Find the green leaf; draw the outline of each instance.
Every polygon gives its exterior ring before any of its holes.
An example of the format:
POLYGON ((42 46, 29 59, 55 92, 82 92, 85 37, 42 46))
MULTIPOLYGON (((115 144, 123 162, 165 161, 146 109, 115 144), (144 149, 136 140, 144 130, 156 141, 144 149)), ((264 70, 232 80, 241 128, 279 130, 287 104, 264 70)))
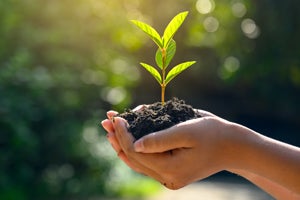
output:
POLYGON ((187 61, 189 62, 185 62, 178 65, 171 69, 167 75, 165 82, 165 86, 166 85, 174 78, 183 71, 195 63, 197 62, 193 61, 187 61))
POLYGON ((133 23, 148 35, 161 49, 163 46, 162 40, 160 35, 159 34, 154 28, 147 24, 143 22, 136 20, 131 20, 132 24, 133 23))
POLYGON ((187 16, 188 15, 188 11, 184 12, 182 12, 175 16, 170 22, 167 26, 165 30, 162 39, 163 37, 163 46, 164 48, 167 47, 170 41, 173 37, 176 32, 182 24, 185 19, 187 16))
POLYGON ((155 58, 156 62, 156 63, 160 69, 163 69, 163 65, 162 52, 161 48, 158 48, 156 52, 155 58))
MULTIPOLYGON (((176 52, 176 43, 172 38, 166 50, 166 56, 165 69, 167 68, 174 56, 176 52)), ((160 68, 161 69, 163 69, 163 65, 162 50, 159 48, 156 53, 155 59, 157 64, 160 68)))
POLYGON ((162 83, 162 79, 161 76, 157 70, 152 66, 145 63, 140 63, 149 73, 150 71, 150 73, 158 82, 160 84, 162 83))

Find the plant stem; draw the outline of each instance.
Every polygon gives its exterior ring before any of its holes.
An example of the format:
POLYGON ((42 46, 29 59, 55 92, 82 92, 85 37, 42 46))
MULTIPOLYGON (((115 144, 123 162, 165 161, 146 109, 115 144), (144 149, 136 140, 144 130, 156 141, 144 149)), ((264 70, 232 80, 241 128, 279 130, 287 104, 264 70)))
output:
POLYGON ((166 50, 164 47, 162 50, 162 65, 163 63, 162 70, 162 77, 161 92, 161 100, 163 106, 165 102, 165 90, 166 86, 165 82, 166 70, 166 50))
POLYGON ((161 85, 161 101, 163 106, 165 102, 165 87, 166 89, 165 85, 161 85))
POLYGON ((162 76, 161 91, 161 101, 163 106, 165 102, 165 90, 166 86, 165 81, 165 75, 166 71, 165 73, 165 68, 163 68, 162 72, 162 76))

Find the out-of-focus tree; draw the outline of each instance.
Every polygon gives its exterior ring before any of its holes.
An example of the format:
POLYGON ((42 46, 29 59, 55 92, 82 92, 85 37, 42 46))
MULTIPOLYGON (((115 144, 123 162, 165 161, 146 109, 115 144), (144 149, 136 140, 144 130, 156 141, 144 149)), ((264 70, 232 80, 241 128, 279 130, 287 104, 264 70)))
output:
POLYGON ((40 199, 76 196, 83 197, 98 195, 110 195, 118 190, 112 187, 112 182, 115 175, 115 157, 105 139, 104 131, 99 128, 100 120, 105 118, 105 112, 110 108, 120 109, 127 105, 131 100, 130 90, 139 77, 139 73, 136 68, 131 66, 133 58, 130 53, 138 49, 141 44, 138 39, 130 34, 133 27, 128 24, 127 16, 136 9, 138 15, 137 5, 136 1, 101 1, 95 0, 61 1, 57 0, 47 1, 31 0, 26 1, 6 0, 0 2, 0 155, 0 199, 40 199))

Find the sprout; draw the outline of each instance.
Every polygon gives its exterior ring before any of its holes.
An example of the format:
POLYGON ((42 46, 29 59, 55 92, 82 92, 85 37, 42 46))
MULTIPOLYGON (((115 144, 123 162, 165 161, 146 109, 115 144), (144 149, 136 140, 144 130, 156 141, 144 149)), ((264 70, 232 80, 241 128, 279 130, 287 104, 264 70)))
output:
POLYGON ((142 67, 143 67, 157 80, 161 87, 161 101, 163 105, 165 101, 165 89, 168 83, 179 74, 186 69, 195 63, 195 61, 189 61, 179 64, 174 67, 167 73, 166 69, 170 63, 174 56, 176 51, 176 43, 173 38, 175 34, 184 21, 188 14, 188 12, 181 12, 174 17, 167 26, 162 36, 151 26, 143 22, 135 20, 131 20, 132 24, 133 23, 148 35, 155 43, 158 47, 155 57, 156 63, 161 72, 160 72, 154 67, 148 64, 144 63, 140 63, 142 67))

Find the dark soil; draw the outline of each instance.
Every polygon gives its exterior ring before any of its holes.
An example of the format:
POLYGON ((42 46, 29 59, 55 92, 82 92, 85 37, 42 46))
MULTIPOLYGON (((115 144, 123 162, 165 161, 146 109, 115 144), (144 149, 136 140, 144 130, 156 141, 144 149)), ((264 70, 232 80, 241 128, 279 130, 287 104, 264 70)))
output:
POLYGON ((118 115, 127 120, 129 124, 128 130, 132 133, 136 140, 147 134, 165 129, 170 127, 181 122, 201 117, 199 113, 197 113, 191 105, 187 105, 184 101, 174 98, 164 103, 164 105, 160 102, 156 102, 141 109, 136 111, 131 110, 127 110, 123 113, 118 115))

